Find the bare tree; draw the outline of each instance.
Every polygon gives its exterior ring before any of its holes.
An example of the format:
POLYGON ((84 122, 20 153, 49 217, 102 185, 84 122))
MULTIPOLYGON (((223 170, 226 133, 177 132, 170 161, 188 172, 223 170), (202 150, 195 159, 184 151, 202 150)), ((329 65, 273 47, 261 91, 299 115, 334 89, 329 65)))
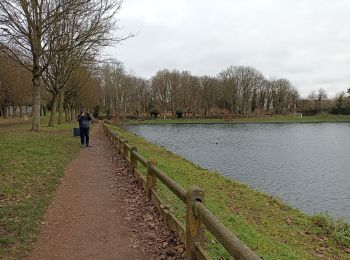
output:
POLYGON ((318 91, 317 95, 318 109, 321 113, 322 109, 322 101, 327 99, 328 96, 325 90, 326 89, 320 88, 318 91))
POLYGON ((273 80, 271 81, 272 87, 272 99, 273 107, 275 111, 275 113, 280 114, 287 112, 289 108, 290 109, 293 105, 293 110, 294 108, 294 104, 292 104, 293 100, 296 100, 296 97, 294 95, 290 95, 290 93, 295 91, 290 81, 286 79, 276 79, 278 80, 273 80))
POLYGON ((31 96, 30 85, 31 81, 29 72, 22 67, 17 65, 11 60, 2 54, 0 54, 0 106, 1 110, 0 115, 7 116, 7 108, 12 105, 13 116, 16 117, 16 108, 19 107, 20 113, 21 118, 23 114, 22 108, 24 104, 25 105, 29 104, 29 100, 31 96))
POLYGON ((229 95, 226 96, 228 102, 226 102, 230 105, 230 109, 232 113, 237 113, 238 109, 238 101, 239 97, 238 86, 238 81, 236 75, 235 68, 234 66, 230 66, 230 67, 223 71, 219 74, 219 78, 223 81, 223 84, 225 92, 229 95))
POLYGON ((161 109, 161 112, 165 112, 168 99, 169 91, 169 86, 168 82, 169 72, 168 70, 161 70, 156 73, 156 74, 152 79, 152 86, 153 92, 157 100, 159 100, 160 105, 161 109))
POLYGON ((26 0, 1 0, 0 5, 0 45, 7 55, 32 72, 33 96, 32 130, 37 131, 40 125, 40 101, 42 74, 54 60, 52 58, 56 52, 67 51, 66 47, 56 46, 55 43, 66 36, 66 31, 59 30, 67 24, 72 28, 79 29, 86 28, 78 37, 67 37, 70 46, 68 50, 74 49, 75 50, 84 49, 82 45, 89 46, 100 46, 108 43, 115 38, 106 34, 115 26, 114 15, 119 11, 121 2, 112 0, 36 0, 32 1, 26 0), (79 18, 83 27, 77 26, 79 18))
POLYGON ((211 110, 215 105, 217 101, 218 88, 217 87, 219 84, 218 79, 212 77, 206 76, 204 76, 200 78, 201 92, 201 105, 203 110, 203 114, 206 116, 209 115, 211 110))
POLYGON ((2 0, 0 3, 0 44, 1 48, 7 55, 32 72, 33 95, 32 122, 32 130, 35 131, 39 130, 40 122, 40 106, 41 84, 41 76, 45 68, 48 64, 44 62, 42 58, 43 54, 50 46, 47 35, 50 27, 57 21, 62 18, 66 5, 68 6, 64 0, 62 3, 48 0, 33 1, 25 0, 2 0))
POLYGON ((176 110, 181 110, 180 104, 181 102, 181 87, 182 89, 181 80, 181 74, 178 70, 174 70, 170 72, 168 72, 168 79, 169 99, 172 115, 175 116, 176 110))

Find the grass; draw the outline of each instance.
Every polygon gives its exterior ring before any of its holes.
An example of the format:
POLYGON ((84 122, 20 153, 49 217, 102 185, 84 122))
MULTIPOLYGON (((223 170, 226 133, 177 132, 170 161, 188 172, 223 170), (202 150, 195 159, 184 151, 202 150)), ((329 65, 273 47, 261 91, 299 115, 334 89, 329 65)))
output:
POLYGON ((30 121, 25 121, 21 119, 0 119, 0 231, 0 259, 19 259, 25 256, 31 248, 37 236, 40 224, 47 207, 51 202, 57 186, 64 173, 65 166, 76 156, 79 149, 79 140, 72 138, 71 131, 73 124, 65 124, 51 128, 47 127, 47 118, 44 118, 42 124, 41 131, 37 133, 30 132, 30 121))
MULTIPOLYGON (((319 221, 323 217, 317 216, 309 216, 296 209, 292 208, 275 198, 254 190, 239 182, 225 177, 217 173, 206 170, 158 146, 154 145, 142 138, 120 128, 108 125, 109 128, 127 139, 131 145, 135 145, 140 153, 148 159, 152 158, 157 160, 157 165, 161 169, 184 188, 195 186, 201 187, 205 191, 206 197, 206 205, 227 227, 251 248, 255 250, 263 259, 312 259, 324 257, 334 259, 350 259, 350 255, 346 252, 349 248, 349 225, 342 222, 344 224, 331 225, 326 229, 325 220, 319 221)), ((158 188, 162 198, 172 207, 176 216, 183 221, 185 212, 183 204, 162 185, 158 183, 158 188)), ((211 237, 207 238, 207 247, 211 255, 217 259, 230 259, 230 255, 211 237)))
POLYGON ((247 118, 231 119, 202 119, 198 118, 194 119, 185 118, 177 119, 179 118, 173 119, 169 118, 165 119, 159 118, 155 119, 137 120, 126 120, 125 123, 133 125, 138 124, 194 124, 233 123, 310 123, 333 122, 350 122, 350 116, 346 115, 339 115, 323 114, 312 116, 303 116, 301 119, 300 115, 278 115, 266 117, 247 118))

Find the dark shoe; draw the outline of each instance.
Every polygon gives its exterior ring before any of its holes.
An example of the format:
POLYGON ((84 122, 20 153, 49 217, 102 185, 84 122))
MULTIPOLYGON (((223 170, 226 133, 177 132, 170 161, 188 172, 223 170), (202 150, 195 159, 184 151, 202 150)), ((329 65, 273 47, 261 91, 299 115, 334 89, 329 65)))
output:
POLYGON ((86 145, 86 147, 93 147, 90 145, 86 145))

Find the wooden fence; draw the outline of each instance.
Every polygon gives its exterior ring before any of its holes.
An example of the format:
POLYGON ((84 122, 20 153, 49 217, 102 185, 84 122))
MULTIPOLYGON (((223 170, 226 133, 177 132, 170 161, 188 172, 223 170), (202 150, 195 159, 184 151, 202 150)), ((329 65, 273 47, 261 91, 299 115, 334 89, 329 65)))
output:
POLYGON ((188 260, 197 259, 211 259, 207 253, 204 246, 204 229, 208 230, 225 249, 236 259, 261 259, 257 255, 225 227, 208 208, 204 205, 204 193, 200 188, 194 187, 187 190, 182 187, 173 180, 156 166, 156 161, 147 159, 137 152, 137 148, 129 144, 127 140, 109 131, 104 122, 103 126, 107 135, 120 154, 124 156, 130 167, 130 171, 141 184, 145 190, 148 197, 156 206, 172 231, 176 232, 181 241, 185 243, 186 249, 186 256, 188 260), (157 191, 157 180, 159 180, 186 205, 186 215, 185 226, 173 215, 169 209, 162 201, 157 191), (142 175, 137 168, 138 162, 147 168, 147 172, 146 176, 142 175))

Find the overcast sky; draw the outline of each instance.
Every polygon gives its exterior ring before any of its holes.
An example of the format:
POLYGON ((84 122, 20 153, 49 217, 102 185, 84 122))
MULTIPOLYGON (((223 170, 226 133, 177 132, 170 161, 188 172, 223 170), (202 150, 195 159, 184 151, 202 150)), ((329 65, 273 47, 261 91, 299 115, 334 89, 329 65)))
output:
POLYGON ((268 78, 272 77, 279 78, 284 77, 290 80, 303 97, 321 87, 331 96, 350 87, 350 0, 171 0, 124 0, 123 6, 119 15, 120 23, 125 34, 129 32, 136 34, 136 36, 111 49, 107 49, 110 55, 123 62, 127 70, 148 79, 161 69, 189 70, 195 75, 216 75, 221 71, 231 65, 252 66, 259 70, 268 78))

